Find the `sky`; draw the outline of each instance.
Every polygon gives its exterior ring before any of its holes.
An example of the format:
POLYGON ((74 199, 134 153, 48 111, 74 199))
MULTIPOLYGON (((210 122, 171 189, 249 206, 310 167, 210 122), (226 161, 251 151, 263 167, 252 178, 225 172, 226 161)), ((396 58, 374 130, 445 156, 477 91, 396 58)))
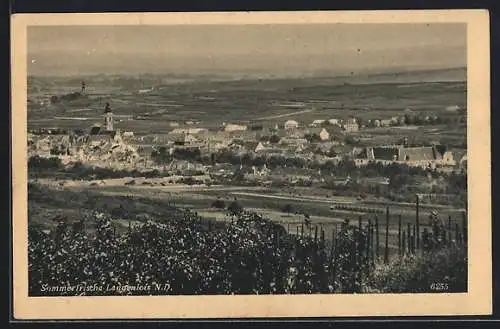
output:
POLYGON ((449 23, 433 24, 393 24, 312 24, 260 25, 180 25, 148 26, 41 26, 28 28, 28 73, 32 75, 46 75, 154 73, 193 74, 235 74, 249 72, 278 75, 297 75, 315 73, 335 73, 416 69, 466 67, 466 25, 449 23))

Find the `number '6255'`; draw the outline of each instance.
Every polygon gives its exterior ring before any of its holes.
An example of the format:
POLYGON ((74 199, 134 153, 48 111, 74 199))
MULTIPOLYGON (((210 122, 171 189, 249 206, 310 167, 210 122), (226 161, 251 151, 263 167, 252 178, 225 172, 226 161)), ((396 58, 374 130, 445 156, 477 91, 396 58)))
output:
POLYGON ((449 289, 448 283, 431 283, 430 288, 431 290, 438 291, 444 291, 449 289))

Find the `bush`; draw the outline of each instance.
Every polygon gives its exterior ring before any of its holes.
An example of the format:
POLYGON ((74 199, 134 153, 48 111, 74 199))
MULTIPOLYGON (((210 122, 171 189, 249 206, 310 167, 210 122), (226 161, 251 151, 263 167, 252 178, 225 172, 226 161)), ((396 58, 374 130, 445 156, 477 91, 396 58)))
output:
POLYGON ((240 214, 243 210, 243 208, 241 204, 238 201, 234 200, 228 207, 228 211, 232 214, 237 215, 235 214, 240 214))
POLYGON ((375 271, 369 285, 374 289, 380 292, 387 293, 426 292, 432 292, 431 285, 443 283, 448 285, 447 291, 435 291, 438 292, 462 292, 467 291, 467 254, 466 249, 462 247, 453 246, 436 252, 421 255, 405 257, 401 259, 396 259, 386 265, 379 265, 375 271))
POLYGON ((214 208, 220 209, 224 209, 225 207, 225 202, 222 200, 218 199, 213 202, 211 206, 214 208))
POLYGON ((280 139, 279 136, 275 135, 273 135, 269 138, 269 142, 273 144, 275 144, 279 143, 280 139))
POLYGON ((281 211, 289 214, 293 212, 294 210, 292 205, 291 204, 287 204, 280 210, 283 210, 281 211))
POLYGON ((60 170, 63 167, 60 159, 56 157, 45 158, 37 155, 33 156, 31 156, 28 161, 28 168, 29 170, 40 171, 60 170))

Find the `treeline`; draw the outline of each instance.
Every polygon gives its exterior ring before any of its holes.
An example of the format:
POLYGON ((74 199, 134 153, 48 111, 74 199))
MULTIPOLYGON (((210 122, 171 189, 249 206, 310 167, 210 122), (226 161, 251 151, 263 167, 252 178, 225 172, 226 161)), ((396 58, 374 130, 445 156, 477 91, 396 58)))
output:
MULTIPOLYGON (((402 116, 398 116, 397 119, 391 120, 389 126, 417 125, 434 125, 457 124, 466 124, 466 109, 458 109, 457 111, 458 115, 434 115, 436 114, 427 115, 407 113, 402 116)), ((375 119, 366 121, 362 118, 358 116, 357 120, 360 125, 365 125, 370 128, 382 126, 381 122, 382 120, 375 119)))
POLYGON ((87 96, 79 92, 73 92, 71 93, 70 93, 62 95, 54 95, 50 97, 50 101, 52 104, 56 104, 65 101, 73 101, 79 99, 83 97, 87 97, 87 96))
POLYGON ((148 178, 163 177, 167 177, 172 174, 157 170, 143 171, 135 170, 118 170, 110 168, 99 167, 95 167, 84 164, 81 162, 76 162, 68 166, 63 164, 60 158, 56 157, 44 158, 46 157, 32 156, 28 159, 28 174, 33 178, 64 178, 86 180, 94 180, 133 177, 144 177, 148 178))

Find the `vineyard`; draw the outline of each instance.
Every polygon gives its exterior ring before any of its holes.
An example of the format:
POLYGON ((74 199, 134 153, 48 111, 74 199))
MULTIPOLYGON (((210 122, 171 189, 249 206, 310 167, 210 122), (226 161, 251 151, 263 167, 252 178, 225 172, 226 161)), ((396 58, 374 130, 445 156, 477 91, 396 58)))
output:
POLYGON ((457 227, 452 230, 440 221, 435 221, 430 229, 416 235, 416 226, 400 231, 397 254, 389 256, 388 232, 379 232, 379 223, 374 221, 351 223, 345 220, 337 229, 327 233, 321 227, 304 224, 293 234, 283 227, 257 214, 238 209, 228 211, 229 221, 223 222, 206 221, 193 212, 185 211, 176 216, 160 221, 146 221, 138 225, 130 225, 125 232, 117 233, 111 215, 96 211, 85 219, 72 222, 63 217, 57 219, 57 227, 49 231, 34 227, 29 229, 29 292, 31 296, 92 295, 167 295, 220 294, 278 294, 400 292, 431 292, 433 282, 444 282, 450 287, 448 292, 462 292, 467 290, 467 265, 466 230, 457 227))

